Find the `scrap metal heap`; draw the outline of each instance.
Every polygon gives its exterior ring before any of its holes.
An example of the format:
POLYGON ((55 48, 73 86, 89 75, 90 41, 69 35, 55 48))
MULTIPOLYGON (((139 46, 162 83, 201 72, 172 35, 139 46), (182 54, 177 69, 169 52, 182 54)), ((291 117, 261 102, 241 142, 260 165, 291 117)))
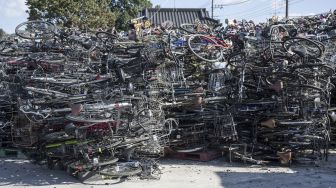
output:
POLYGON ((183 24, 178 28, 171 28, 172 23, 164 22, 161 27, 151 28, 150 24, 139 21, 130 33, 84 32, 74 28, 58 28, 51 23, 43 21, 29 21, 16 26, 16 36, 0 41, 0 117, 0 142, 2 147, 16 147, 25 151, 27 155, 42 164, 47 164, 49 168, 63 168, 83 181, 97 174, 111 178, 138 175, 143 178, 158 178, 161 173, 157 160, 164 155, 164 147, 179 152, 193 152, 210 148, 225 150, 233 158, 258 164, 266 164, 276 160, 288 165, 294 160, 308 160, 313 161, 326 159, 334 137, 336 116, 334 112, 334 80, 336 41, 336 14, 330 13, 323 15, 262 24, 255 24, 244 20, 227 26, 217 25, 211 28, 197 21, 193 24, 183 24))

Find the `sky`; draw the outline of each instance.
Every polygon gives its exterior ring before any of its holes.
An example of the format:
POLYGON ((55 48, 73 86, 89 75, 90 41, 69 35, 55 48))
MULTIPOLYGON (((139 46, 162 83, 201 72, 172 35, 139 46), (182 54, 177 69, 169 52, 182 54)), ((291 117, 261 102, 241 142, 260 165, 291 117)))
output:
MULTIPOLYGON (((225 18, 242 20, 241 19, 253 20, 257 22, 263 21, 275 14, 281 17, 285 15, 285 8, 284 4, 285 0, 218 0, 214 0, 214 5, 223 5, 222 8, 214 8, 214 18, 224 21, 225 18), (234 3, 241 2, 246 1, 245 3, 233 5, 228 5, 234 3)), ((0 0, 0 28, 2 28, 8 33, 12 33, 15 31, 15 27, 26 20, 28 16, 26 12, 27 8, 25 4, 25 0, 0 0)), ((336 9, 336 0, 289 0, 289 16, 298 16, 316 14, 325 12, 336 9)), ((211 0, 151 0, 153 5, 159 5, 163 8, 207 8, 211 16, 211 0)))
MULTIPOLYGON (((214 0, 214 5, 223 5, 222 8, 214 8, 214 18, 219 19, 223 21, 227 18, 230 19, 235 19, 242 20, 240 19, 253 20, 260 22, 264 21, 268 18, 272 17, 275 13, 282 18, 285 14, 285 0, 219 0, 214 0), (242 4, 232 5, 228 5, 244 1, 248 1, 242 4)), ((289 16, 301 16, 306 15, 317 14, 327 12, 331 9, 333 10, 336 9, 336 0, 289 0, 289 16)), ((161 4, 161 8, 183 8, 206 8, 209 12, 211 16, 211 0, 152 0, 153 5, 161 4)))

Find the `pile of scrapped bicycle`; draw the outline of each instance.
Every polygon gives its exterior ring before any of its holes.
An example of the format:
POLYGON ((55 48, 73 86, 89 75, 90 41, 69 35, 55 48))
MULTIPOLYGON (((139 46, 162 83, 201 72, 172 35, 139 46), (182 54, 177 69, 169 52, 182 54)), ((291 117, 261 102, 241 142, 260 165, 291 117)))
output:
POLYGON ((336 15, 331 13, 315 17, 305 17, 279 22, 259 24, 243 21, 225 26, 217 25, 213 27, 198 23, 182 25, 178 28, 163 27, 141 31, 141 37, 131 41, 125 33, 95 32, 82 31, 75 28, 60 28, 51 23, 43 21, 28 21, 17 26, 15 35, 0 41, 0 146, 21 148, 32 159, 51 168, 60 168, 83 180, 98 175, 107 178, 138 176, 142 178, 157 178, 161 175, 158 159, 164 155, 164 148, 169 148, 175 152, 184 153, 217 149, 229 154, 232 159, 258 164, 279 163, 290 164, 294 161, 315 161, 327 159, 329 149, 335 136, 334 90, 335 86, 334 76, 336 56, 336 15))

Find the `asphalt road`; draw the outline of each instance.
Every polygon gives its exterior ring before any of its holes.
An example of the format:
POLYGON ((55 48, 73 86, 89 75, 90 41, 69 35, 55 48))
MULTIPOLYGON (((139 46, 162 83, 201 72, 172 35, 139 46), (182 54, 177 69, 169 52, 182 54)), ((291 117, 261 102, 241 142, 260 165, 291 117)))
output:
POLYGON ((328 162, 322 162, 317 165, 295 164, 290 167, 275 167, 270 166, 266 167, 237 163, 229 163, 224 159, 220 159, 209 162, 204 162, 184 161, 168 159, 164 159, 161 161, 163 173, 160 180, 141 180, 137 178, 132 178, 124 180, 106 180, 87 182, 83 184, 63 171, 55 170, 50 170, 45 167, 32 164, 28 160, 0 159, 0 187, 37 187, 42 188, 46 187, 57 188, 67 187, 82 188, 107 187, 120 188, 126 188, 130 187, 141 188, 189 188, 205 188, 232 187, 236 188, 245 187, 290 187, 305 188, 312 187, 321 188, 336 187, 336 156, 332 154, 328 162))

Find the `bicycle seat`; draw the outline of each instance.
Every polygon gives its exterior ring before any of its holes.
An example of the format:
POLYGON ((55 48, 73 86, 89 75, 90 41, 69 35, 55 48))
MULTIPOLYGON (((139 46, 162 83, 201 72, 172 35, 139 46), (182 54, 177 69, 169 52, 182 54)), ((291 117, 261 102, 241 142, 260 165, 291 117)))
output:
POLYGON ((275 128, 276 124, 275 126, 275 119, 274 118, 270 118, 270 119, 260 122, 261 126, 263 126, 269 128, 275 128))
POLYGON ((136 59, 138 58, 136 57, 132 57, 134 58, 118 58, 114 59, 111 61, 109 61, 109 65, 113 65, 111 67, 117 66, 121 66, 126 65, 136 59))
POLYGON ((303 58, 309 56, 309 54, 306 48, 304 47, 299 47, 301 48, 296 48, 292 49, 292 53, 293 52, 303 58))
POLYGON ((82 42, 82 46, 86 49, 88 50, 89 49, 92 47, 92 42, 90 41, 84 41, 86 42, 82 42))

